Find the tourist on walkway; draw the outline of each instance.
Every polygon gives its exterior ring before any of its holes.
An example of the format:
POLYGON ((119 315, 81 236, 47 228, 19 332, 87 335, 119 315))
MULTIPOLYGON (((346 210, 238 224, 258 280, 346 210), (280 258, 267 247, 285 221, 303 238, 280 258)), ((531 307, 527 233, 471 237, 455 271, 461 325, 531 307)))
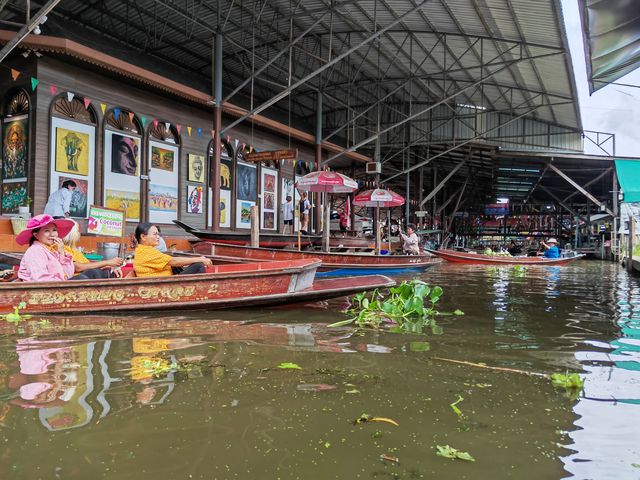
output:
POLYGON ((306 234, 308 233, 309 218, 309 214, 311 206, 309 201, 307 197, 307 192, 302 192, 301 199, 299 203, 300 219, 300 224, 301 222, 300 229, 301 233, 306 234))
POLYGON ((286 195, 286 201, 282 205, 283 218, 284 224, 283 233, 288 234, 286 233, 293 234, 293 221, 294 217, 292 197, 290 195, 286 195))
POLYGON ((64 251, 72 257, 75 274, 84 274, 89 278, 121 278, 122 274, 121 267, 124 261, 119 257, 115 257, 111 259, 93 262, 87 259, 86 256, 76 247, 81 237, 79 226, 74 220, 68 220, 74 223, 72 230, 63 238, 64 247, 64 251))
POLYGON ((546 243, 542 240, 541 245, 546 249, 543 255, 545 258, 554 259, 560 258, 560 251, 557 245, 558 241, 554 238, 550 238, 546 243))
POLYGON ((70 209, 73 193, 77 186, 73 180, 67 180, 62 183, 61 188, 52 193, 49 197, 44 209, 44 214, 49 215, 55 219, 62 218, 70 217, 70 209))
POLYGON ((408 224, 406 234, 399 230, 399 235, 403 241, 403 245, 402 249, 405 254, 414 255, 420 255, 419 240, 417 235, 415 232, 415 228, 413 224, 408 224))
POLYGON ((137 242, 134 259, 134 270, 137 277, 168 276, 175 274, 196 274, 205 272, 205 266, 212 266, 211 260, 205 257, 175 257, 162 253, 156 248, 159 243, 160 234, 158 228, 154 225, 147 223, 140 223, 135 230, 135 238, 137 242))

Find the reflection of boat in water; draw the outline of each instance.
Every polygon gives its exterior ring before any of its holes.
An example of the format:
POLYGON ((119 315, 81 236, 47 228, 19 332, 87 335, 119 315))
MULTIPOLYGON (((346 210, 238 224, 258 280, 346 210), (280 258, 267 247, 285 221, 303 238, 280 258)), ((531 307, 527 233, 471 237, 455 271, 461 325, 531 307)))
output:
POLYGON ((584 255, 578 255, 556 259, 549 259, 541 257, 521 257, 499 256, 493 256, 470 252, 464 252, 444 249, 442 250, 426 250, 430 253, 452 263, 475 264, 510 265, 547 265, 562 266, 584 257, 584 255))
POLYGON ((374 276, 362 278, 313 279, 320 262, 316 260, 293 260, 284 262, 220 265, 210 267, 210 273, 194 275, 177 275, 165 277, 128 278, 55 282, 9 282, 0 284, 0 311, 8 311, 22 302, 26 303, 25 313, 88 312, 102 312, 177 309, 217 309, 244 306, 284 304, 339 297, 360 291, 392 285, 396 283, 384 276, 374 276))

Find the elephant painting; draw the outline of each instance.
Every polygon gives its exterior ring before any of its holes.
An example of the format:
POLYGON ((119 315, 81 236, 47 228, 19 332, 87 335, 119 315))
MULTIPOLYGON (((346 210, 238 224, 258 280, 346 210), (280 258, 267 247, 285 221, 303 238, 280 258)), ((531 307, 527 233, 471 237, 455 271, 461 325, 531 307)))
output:
POLYGON ((230 170, 228 166, 222 163, 220 165, 220 180, 221 188, 225 188, 229 189, 231 188, 230 175, 230 170))

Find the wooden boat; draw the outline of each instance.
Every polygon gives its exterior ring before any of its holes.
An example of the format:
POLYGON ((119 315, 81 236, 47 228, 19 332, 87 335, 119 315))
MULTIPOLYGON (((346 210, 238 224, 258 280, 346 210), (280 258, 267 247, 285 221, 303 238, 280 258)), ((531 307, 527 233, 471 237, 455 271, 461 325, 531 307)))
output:
POLYGON ((273 305, 337 297, 361 291, 394 285, 394 281, 384 276, 313 280, 320 261, 301 259, 289 261, 224 265, 216 265, 208 269, 208 273, 195 275, 178 275, 166 277, 155 277, 53 282, 10 282, 0 283, 0 312, 8 312, 23 301, 26 305, 23 313, 109 312, 151 310, 216 309, 240 306, 273 305))
POLYGON ((580 258, 584 258, 584 255, 577 255, 570 257, 555 259, 549 259, 542 257, 522 257, 492 256, 469 252, 464 252, 453 250, 441 249, 443 250, 426 250, 430 253, 452 263, 475 264, 506 265, 552 265, 559 266, 566 265, 580 258))
POLYGON ((192 247, 197 254, 210 256, 214 261, 220 263, 224 262, 289 261, 304 259, 308 260, 312 259, 321 260, 319 270, 324 272, 337 269, 342 270, 337 274, 366 274, 392 271, 423 270, 441 262, 430 255, 382 255, 347 253, 306 252, 228 245, 209 242, 199 242, 192 247))

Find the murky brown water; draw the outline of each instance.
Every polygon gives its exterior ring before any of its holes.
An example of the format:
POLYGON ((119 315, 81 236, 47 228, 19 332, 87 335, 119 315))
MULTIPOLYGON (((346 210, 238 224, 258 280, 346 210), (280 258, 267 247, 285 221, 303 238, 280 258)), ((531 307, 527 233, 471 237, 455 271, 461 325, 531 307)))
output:
POLYGON ((439 319, 444 334, 424 337, 326 328, 325 324, 342 318, 343 300, 295 308, 155 316, 51 318, 51 325, 37 325, 35 318, 21 335, 0 336, 0 478, 6 479, 190 479, 412 479, 416 478, 468 479, 640 478, 640 404, 640 282, 611 264, 584 261, 568 267, 529 268, 521 277, 511 268, 442 265, 426 273, 423 278, 445 288, 442 310, 462 309, 467 315, 439 319), (585 396, 574 402, 541 378, 450 363, 443 358, 544 373, 578 370, 586 374, 585 396), (475 456, 475 463, 436 457, 436 445, 448 445, 475 456), (399 426, 386 422, 352 423, 364 413, 394 420, 399 426), (295 362, 301 369, 277 369, 284 362, 295 362), (450 405, 461 397, 461 419, 450 405))

